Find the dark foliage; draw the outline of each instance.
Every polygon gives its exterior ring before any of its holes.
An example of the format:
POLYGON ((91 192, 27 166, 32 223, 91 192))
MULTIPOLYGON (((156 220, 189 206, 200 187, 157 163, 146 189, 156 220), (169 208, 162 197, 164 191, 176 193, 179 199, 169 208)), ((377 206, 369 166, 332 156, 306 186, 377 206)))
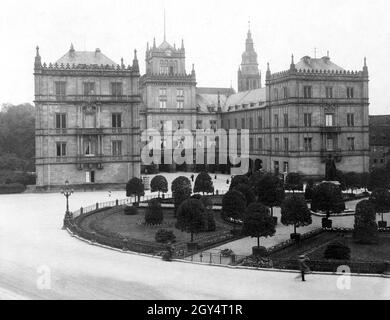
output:
POLYGON ((148 207, 145 214, 145 224, 148 225, 160 225, 163 221, 163 212, 160 201, 157 199, 153 199, 148 202, 148 207))
POLYGON ((302 191, 303 190, 303 186, 302 175, 298 173, 292 172, 287 175, 285 183, 285 189, 293 191, 298 190, 302 191))
POLYGON ((368 244, 377 243, 378 231, 376 220, 376 216, 375 209, 371 201, 367 200, 361 200, 356 206, 354 227, 353 236, 356 242, 364 244, 368 244))
POLYGON ((232 178, 229 190, 233 190, 237 185, 242 184, 247 184, 249 183, 249 179, 247 175, 237 175, 232 178))
POLYGON ((180 204, 191 196, 192 190, 191 183, 189 179, 183 176, 179 176, 181 177, 178 177, 172 182, 171 189, 173 195, 175 207, 175 211, 177 211, 177 209, 180 205, 180 204))
POLYGON ((269 208, 260 203, 252 203, 247 207, 245 212, 243 221, 242 234, 248 236, 257 238, 258 246, 260 245, 259 240, 260 237, 267 237, 275 235, 275 224, 270 212, 269 208))
POLYGON ((202 232, 204 229, 204 223, 205 209, 203 205, 200 200, 194 199, 188 199, 183 201, 179 207, 177 211, 177 226, 183 231, 185 231, 191 234, 191 242, 193 242, 193 235, 202 232))
POLYGON ((195 178, 194 190, 192 190, 196 193, 201 192, 204 194, 205 193, 212 193, 214 192, 214 188, 212 179, 210 175, 207 172, 203 171, 195 178))
POLYGON ((223 196, 222 203, 222 216, 225 218, 242 219, 246 206, 246 200, 243 194, 237 190, 233 190, 228 192, 223 196))
POLYGON ((253 191, 252 187, 251 187, 247 184, 240 184, 236 186, 232 189, 240 192, 244 195, 246 200, 246 204, 248 205, 254 202, 256 202, 256 197, 253 191))
POLYGON ((339 241, 334 241, 326 247, 324 254, 324 258, 326 259, 343 260, 349 260, 350 258, 351 252, 350 248, 341 242, 339 241))
POLYGON ((340 187, 332 183, 325 182, 319 184, 315 186, 313 190, 312 195, 311 209, 314 211, 320 210, 325 212, 328 219, 331 214, 340 213, 345 210, 345 205, 340 187))
POLYGON ((167 243, 171 242, 171 243, 175 242, 176 237, 173 232, 174 231, 163 229, 161 229, 157 231, 155 237, 156 242, 161 243, 167 243))
POLYGON ((138 202, 140 201, 140 197, 143 196, 144 196, 144 186, 142 180, 136 177, 135 177, 131 179, 130 179, 126 186, 126 195, 127 197, 136 196, 138 197, 138 202))
POLYGON ((286 198, 283 202, 281 208, 281 220, 282 224, 287 225, 294 225, 294 233, 296 233, 296 228, 298 227, 310 225, 312 222, 311 213, 307 206, 305 201, 302 196, 297 195, 293 195, 286 198))
POLYGON ((169 192, 168 191, 168 184, 167 180, 164 176, 160 175, 158 175, 154 177, 153 178, 151 181, 151 192, 158 192, 160 196, 160 192, 163 193, 169 192))

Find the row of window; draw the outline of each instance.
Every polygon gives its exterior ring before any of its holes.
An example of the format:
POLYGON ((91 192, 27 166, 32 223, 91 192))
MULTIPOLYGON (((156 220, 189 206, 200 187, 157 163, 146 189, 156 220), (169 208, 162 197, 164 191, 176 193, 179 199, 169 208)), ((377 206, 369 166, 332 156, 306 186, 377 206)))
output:
MULTIPOLYGON (((94 156, 96 153, 96 145, 91 141, 86 141, 83 148, 84 148, 83 153, 86 156, 94 156)), ((56 156, 59 157, 63 157, 67 156, 67 143, 65 142, 57 142, 56 145, 56 156)), ((114 140, 116 141, 112 141, 112 156, 122 156, 122 141, 120 140, 114 140)))
MULTIPOLYGON (((306 98, 313 98, 313 93, 312 86, 304 86, 303 89, 303 97, 306 98)), ((333 90, 334 92, 333 87, 329 86, 325 87, 325 98, 332 98, 334 97, 333 90)), ((347 99, 351 99, 354 98, 354 88, 352 87, 347 87, 346 96, 347 99)), ((284 99, 288 99, 288 87, 283 87, 281 93, 282 93, 280 97, 284 99)), ((278 88, 274 88, 273 93, 274 91, 274 99, 279 99, 279 94, 280 90, 278 88)))
MULTIPOLYGON (((167 89, 165 88, 160 88, 159 91, 159 103, 160 109, 166 109, 167 107, 167 89)), ((176 105, 177 109, 184 109, 184 90, 182 89, 177 89, 176 92, 177 98, 176 105)))
MULTIPOLYGON (((335 126, 335 114, 325 114, 325 124, 327 127, 331 127, 335 126)), ((304 127, 312 127, 312 113, 304 113, 304 118, 303 116, 304 124, 303 122, 304 127)), ((355 126, 355 118, 353 113, 347 113, 347 127, 351 127, 355 126)), ((283 114, 283 127, 289 127, 289 121, 288 114, 283 114)), ((263 119, 260 115, 258 118, 258 124, 257 129, 263 129, 263 119)), ((279 115, 275 114, 274 117, 274 127, 279 127, 279 115)), ((245 118, 241 118, 241 129, 246 128, 246 123, 245 118)), ((249 130, 254 128, 253 124, 253 120, 251 117, 249 120, 249 130)), ((238 129, 238 119, 234 119, 234 128, 238 129)), ((227 121, 227 128, 231 129, 231 121, 229 118, 227 121)))
MULTIPOLYGON (((67 114, 65 113, 56 113, 55 118, 55 128, 58 129, 66 129, 67 127, 67 114)), ((114 128, 121 128, 122 126, 122 114, 120 113, 112 113, 111 116, 111 127, 114 128)))
MULTIPOLYGON (((62 98, 66 96, 66 82, 64 81, 56 81, 55 84, 55 94, 57 98, 62 98)), ((116 96, 116 97, 124 95, 123 94, 123 84, 120 82, 111 82, 110 85, 110 92, 112 96, 116 96)), ((84 96, 88 96, 97 94, 96 93, 95 86, 95 82, 84 82, 83 85, 83 92, 84 96)))
MULTIPOLYGON (((167 95, 167 89, 165 88, 160 88, 159 91, 159 96, 162 97, 166 97, 167 95)), ((184 98, 184 90, 182 89, 176 89, 176 95, 179 99, 179 97, 184 98)))
MULTIPOLYGON (((210 125, 210 128, 216 130, 217 128, 217 120, 211 120, 209 121, 210 125)), ((180 129, 185 129, 184 124, 184 120, 177 120, 177 128, 180 129)), ((197 120, 196 123, 196 129, 203 129, 203 121, 201 120, 197 120)), ((166 125, 167 123, 167 121, 162 121, 164 120, 160 121, 160 128, 161 130, 168 129, 166 125)))
MULTIPOLYGON (((280 151, 288 152, 289 150, 289 139, 287 138, 283 138, 283 148, 281 151, 280 147, 280 139, 275 137, 274 142, 274 150, 276 151, 280 151)), ((311 137, 308 137, 304 138, 304 151, 309 152, 313 151, 312 144, 312 139, 311 137)), ((326 150, 331 151, 333 151, 335 147, 335 142, 332 136, 330 135, 326 140, 326 150)), ((355 138, 353 137, 348 137, 347 140, 347 150, 350 151, 354 151, 355 149, 355 138)), ((258 138, 258 150, 263 150, 263 138, 258 138)), ((250 138, 249 142, 249 146, 250 150, 254 150, 254 139, 250 138)))

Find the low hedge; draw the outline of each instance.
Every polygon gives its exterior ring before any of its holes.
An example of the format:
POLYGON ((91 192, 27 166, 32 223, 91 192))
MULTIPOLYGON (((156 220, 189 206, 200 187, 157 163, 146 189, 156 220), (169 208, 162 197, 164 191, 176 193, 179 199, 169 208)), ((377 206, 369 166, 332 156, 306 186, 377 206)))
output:
POLYGON ((26 188, 25 187, 23 184, 19 183, 13 183, 9 184, 0 184, 0 194, 11 194, 20 193, 24 192, 26 188))

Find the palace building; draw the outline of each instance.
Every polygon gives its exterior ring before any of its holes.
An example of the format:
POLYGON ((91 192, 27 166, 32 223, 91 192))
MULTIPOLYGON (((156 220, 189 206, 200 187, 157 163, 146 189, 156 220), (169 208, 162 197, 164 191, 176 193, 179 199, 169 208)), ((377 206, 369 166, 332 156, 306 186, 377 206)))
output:
MULTIPOLYGON (((195 134, 196 130, 249 129, 250 170, 255 171, 261 168, 280 174, 295 172, 314 177, 324 176, 326 163, 334 162, 339 171, 367 172, 370 166, 368 69, 365 61, 361 71, 348 71, 334 63, 328 55, 321 58, 303 57, 296 64, 293 55, 289 66, 284 72, 272 73, 268 64, 263 87, 252 34, 249 29, 238 73, 237 93, 231 88, 197 87, 196 72, 193 64, 190 73, 186 68, 186 53, 183 39, 180 46, 168 43, 164 33, 164 40, 158 47, 154 39, 152 45, 147 44, 145 59, 145 74, 141 76, 135 51, 132 67, 115 63, 98 49, 93 52, 75 51, 72 45, 68 52, 54 64, 42 64, 38 49, 35 59, 36 155, 37 187, 45 189, 62 185, 67 178, 72 185, 97 186, 114 184, 123 185, 132 177, 153 171, 188 171, 196 169, 193 164, 164 163, 163 157, 158 164, 142 165, 140 154, 146 142, 140 142, 140 133, 148 128, 162 132, 186 129, 195 134)), ((182 146, 183 140, 179 136, 168 142, 163 136, 161 143, 162 153, 171 153, 182 146)))
MULTIPOLYGON (((228 96, 222 116, 222 127, 228 129, 248 129, 250 133, 249 145, 251 170, 256 170, 260 167, 268 171, 280 173, 298 172, 306 176, 320 177, 325 175, 325 163, 330 160, 335 162, 337 169, 341 171, 367 172, 369 168, 369 122, 368 69, 365 60, 362 71, 347 71, 332 62, 329 55, 321 58, 304 57, 296 64, 292 55, 290 66, 287 70, 272 74, 269 65, 266 74, 266 87, 258 86, 246 91, 241 91, 245 83, 254 84, 249 80, 243 83, 243 66, 239 72, 238 83, 239 93, 228 96)), ((258 74, 256 56, 253 52, 253 42, 249 31, 242 65, 248 65, 248 52, 252 52, 252 74, 258 74)))
POLYGON ((140 97, 139 90, 139 67, 135 50, 132 66, 125 66, 122 61, 120 65, 108 58, 98 48, 94 52, 76 51, 72 45, 69 51, 55 63, 42 63, 38 46, 34 65, 36 122, 36 159, 37 189, 49 190, 63 185, 66 179, 73 185, 96 186, 115 184, 125 184, 131 177, 140 175, 139 122, 140 97))

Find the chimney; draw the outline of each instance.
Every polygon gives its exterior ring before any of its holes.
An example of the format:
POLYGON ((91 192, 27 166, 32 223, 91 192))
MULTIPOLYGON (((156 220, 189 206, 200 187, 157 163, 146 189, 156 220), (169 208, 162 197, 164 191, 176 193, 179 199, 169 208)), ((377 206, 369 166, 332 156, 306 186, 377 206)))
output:
POLYGON ((100 48, 96 48, 95 52, 95 56, 96 56, 101 53, 101 52, 100 48))

